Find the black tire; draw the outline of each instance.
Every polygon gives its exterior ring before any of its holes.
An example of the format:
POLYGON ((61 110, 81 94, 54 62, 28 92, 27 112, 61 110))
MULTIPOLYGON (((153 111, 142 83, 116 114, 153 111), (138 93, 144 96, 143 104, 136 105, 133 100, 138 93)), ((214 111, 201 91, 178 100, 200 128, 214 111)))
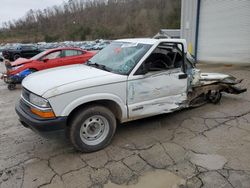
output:
POLYGON ((209 102, 214 104, 218 104, 220 101, 222 97, 222 95, 220 91, 209 91, 208 95, 207 96, 209 102))
POLYGON ((8 84, 8 89, 11 90, 15 90, 16 86, 16 84, 12 83, 10 84, 8 84))
POLYGON ((14 61, 21 57, 20 54, 15 54, 13 57, 13 59, 14 61))
MULTIPOLYGON (((78 150, 82 152, 93 152, 102 149, 108 145, 111 141, 115 132, 116 128, 116 119, 113 113, 108 109, 102 106, 94 105, 93 105, 81 109, 75 114, 70 123, 69 138, 74 147, 78 150), (91 130, 92 132, 91 128, 92 124, 97 124, 94 122, 96 117, 100 117, 106 119, 105 124, 103 127, 105 127, 109 130, 104 129, 106 130, 98 131, 103 135, 99 137, 102 141, 96 144, 89 144, 92 142, 90 141, 85 140, 90 138, 83 138, 85 132, 82 133, 82 128, 83 130, 85 126, 86 132, 89 132, 86 130, 91 130), (89 123, 87 127, 91 127, 90 128, 86 128, 86 124, 85 125, 86 120, 89 123), (91 119, 93 116, 93 123, 91 123, 91 119)), ((102 129, 100 124, 99 122, 99 126, 97 122, 98 129, 102 129)), ((94 125, 94 129, 96 129, 95 125, 94 125)), ((97 140, 99 138, 93 138, 97 140)), ((104 121, 98 120, 102 122, 104 121)), ((97 141, 92 141, 95 142, 97 141)))

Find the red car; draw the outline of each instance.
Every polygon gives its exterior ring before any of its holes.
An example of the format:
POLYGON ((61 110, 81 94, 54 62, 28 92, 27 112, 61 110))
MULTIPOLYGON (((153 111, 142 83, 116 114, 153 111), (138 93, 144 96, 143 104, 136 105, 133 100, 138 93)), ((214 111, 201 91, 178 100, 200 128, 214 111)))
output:
POLYGON ((58 49, 53 49, 47 50, 38 54, 30 59, 20 58, 10 64, 11 66, 7 68, 7 74, 9 74, 13 75, 27 69, 31 69, 34 71, 38 71, 55 67, 68 65, 75 64, 79 64, 84 63, 88 60, 95 55, 95 52, 86 51, 78 48, 56 48, 58 49))
POLYGON ((15 85, 21 83, 22 80, 28 75, 33 72, 56 67, 75 64, 80 64, 84 63, 96 54, 96 52, 87 51, 77 48, 70 48, 66 47, 68 48, 60 48, 47 50, 38 54, 30 59, 20 58, 15 61, 10 63, 10 62, 5 63, 7 71, 6 74, 3 74, 2 79, 8 84, 8 88, 11 90, 15 88, 15 85))

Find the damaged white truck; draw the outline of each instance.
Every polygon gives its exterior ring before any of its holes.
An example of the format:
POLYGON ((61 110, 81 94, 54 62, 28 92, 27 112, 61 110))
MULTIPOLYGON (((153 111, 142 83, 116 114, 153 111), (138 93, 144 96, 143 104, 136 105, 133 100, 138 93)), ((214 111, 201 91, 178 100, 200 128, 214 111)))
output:
POLYGON ((124 39, 115 41, 97 54, 85 64, 61 67, 35 73, 25 78, 22 84, 23 86, 21 98, 16 106, 16 111, 19 116, 21 122, 24 126, 45 134, 52 131, 65 130, 75 148, 83 152, 92 152, 103 148, 109 144, 115 132, 117 124, 133 120, 175 111, 184 108, 201 105, 205 102, 219 103, 222 92, 233 94, 237 94, 247 91, 235 86, 242 82, 231 76, 222 74, 212 73, 202 73, 195 68, 193 60, 187 51, 186 41, 182 39, 124 39))

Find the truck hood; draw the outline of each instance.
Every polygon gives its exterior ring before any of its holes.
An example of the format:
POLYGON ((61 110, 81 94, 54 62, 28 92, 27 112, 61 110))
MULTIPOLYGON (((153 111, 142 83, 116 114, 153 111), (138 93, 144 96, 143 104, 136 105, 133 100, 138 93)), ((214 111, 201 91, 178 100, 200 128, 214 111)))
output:
POLYGON ((127 79, 127 76, 119 75, 84 65, 78 64, 80 65, 73 65, 44 70, 45 71, 40 71, 30 75, 24 79, 22 83, 23 87, 36 94, 43 97, 48 98, 64 93, 95 86, 119 81, 123 81, 127 79))

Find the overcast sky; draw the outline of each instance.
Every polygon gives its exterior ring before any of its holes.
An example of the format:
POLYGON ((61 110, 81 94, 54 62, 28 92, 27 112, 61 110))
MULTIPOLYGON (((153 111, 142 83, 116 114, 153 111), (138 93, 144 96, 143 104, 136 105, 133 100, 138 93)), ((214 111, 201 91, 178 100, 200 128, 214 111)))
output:
POLYGON ((63 0, 0 0, 0 26, 1 26, 3 22, 11 20, 20 18, 24 16, 26 12, 30 10, 31 9, 42 9, 55 5, 59 5, 63 3, 65 1, 63 0))

